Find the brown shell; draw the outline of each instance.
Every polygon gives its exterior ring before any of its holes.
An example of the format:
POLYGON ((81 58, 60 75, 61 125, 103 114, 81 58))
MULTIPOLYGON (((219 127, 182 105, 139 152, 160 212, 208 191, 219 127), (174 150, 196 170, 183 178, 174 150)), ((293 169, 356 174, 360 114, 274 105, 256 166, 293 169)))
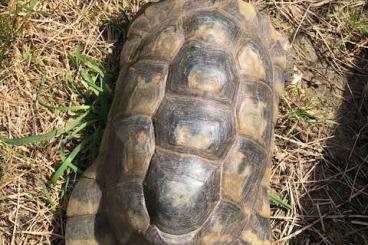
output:
POLYGON ((240 0, 170 0, 151 5, 131 25, 126 43, 121 55, 121 69, 114 99, 99 156, 74 189, 69 203, 66 236, 66 245, 87 244, 173 244, 224 245, 228 244, 249 245, 271 244, 267 190, 269 164, 272 150, 273 126, 279 96, 290 65, 290 59, 286 52, 286 39, 276 32, 267 18, 259 14, 253 6, 240 0))

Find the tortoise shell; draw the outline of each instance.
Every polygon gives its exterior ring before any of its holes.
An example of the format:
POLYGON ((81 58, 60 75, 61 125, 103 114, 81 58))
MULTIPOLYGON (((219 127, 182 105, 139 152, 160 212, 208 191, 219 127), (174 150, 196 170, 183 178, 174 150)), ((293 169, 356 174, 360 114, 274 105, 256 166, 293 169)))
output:
POLYGON ((272 26, 268 19, 258 13, 252 5, 236 0, 171 0, 150 5, 131 25, 121 57, 121 69, 116 88, 116 93, 99 155, 94 164, 85 172, 72 193, 67 211, 66 244, 157 244, 240 245, 271 244, 271 231, 268 219, 270 214, 267 196, 267 186, 273 134, 273 124, 280 93, 290 65, 286 51, 287 41, 272 26))

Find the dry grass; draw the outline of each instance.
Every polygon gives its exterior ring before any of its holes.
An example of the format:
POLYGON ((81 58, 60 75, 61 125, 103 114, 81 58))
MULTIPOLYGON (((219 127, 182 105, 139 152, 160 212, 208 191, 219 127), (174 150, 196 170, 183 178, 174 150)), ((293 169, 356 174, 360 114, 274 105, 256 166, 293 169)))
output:
MULTIPOLYGON (((365 1, 300 1, 254 1, 265 13, 269 13, 276 26, 287 34, 292 42, 297 74, 293 84, 289 86, 282 101, 280 117, 276 132, 276 145, 271 188, 294 207, 289 211, 273 206, 273 233, 276 244, 368 244, 367 176, 368 152, 368 95, 366 54, 368 43, 367 25, 368 13, 365 1)), ((37 134, 61 127, 77 116, 77 112, 50 110, 39 104, 36 97, 41 81, 45 81, 42 93, 42 99, 53 105, 78 105, 86 103, 94 98, 89 92, 83 97, 71 88, 71 81, 82 85, 82 79, 69 56, 77 51, 78 47, 86 54, 101 62, 109 73, 114 74, 116 70, 116 55, 123 40, 127 22, 139 9, 143 2, 124 0, 105 0, 83 1, 66 0, 62 1, 31 1, 36 5, 31 9, 26 6, 16 8, 16 1, 10 1, 5 5, 1 2, 0 17, 16 19, 17 38, 9 47, 3 64, 7 64, 0 72, 0 135, 8 137, 18 137, 37 134)), ((0 214, 0 244, 62 244, 65 204, 77 174, 69 172, 54 185, 49 184, 51 177, 62 161, 59 151, 62 140, 52 140, 47 142, 21 146, 1 145, 0 214)), ((78 143, 80 139, 75 138, 66 145, 66 154, 78 143)), ((77 159, 82 169, 87 159, 77 159)))

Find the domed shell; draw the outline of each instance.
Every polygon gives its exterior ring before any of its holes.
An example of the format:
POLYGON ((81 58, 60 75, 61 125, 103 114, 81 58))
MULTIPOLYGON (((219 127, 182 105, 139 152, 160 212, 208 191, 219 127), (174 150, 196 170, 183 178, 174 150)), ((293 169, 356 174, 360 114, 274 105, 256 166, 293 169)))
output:
POLYGON ((243 245, 270 244, 269 206, 266 194, 273 133, 273 126, 279 95, 290 68, 290 58, 287 53, 285 38, 274 29, 268 19, 262 15, 251 5, 239 0, 166 0, 147 7, 142 15, 138 16, 130 27, 120 61, 121 69, 114 99, 99 156, 75 188, 69 201, 66 240, 67 245, 86 244, 152 244, 165 245, 174 244, 219 245, 234 244, 243 245))

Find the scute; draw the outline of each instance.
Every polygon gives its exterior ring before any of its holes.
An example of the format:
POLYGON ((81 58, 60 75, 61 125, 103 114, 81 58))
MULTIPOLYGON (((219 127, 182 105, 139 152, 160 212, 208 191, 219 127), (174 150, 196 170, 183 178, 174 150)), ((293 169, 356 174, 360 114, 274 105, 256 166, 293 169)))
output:
MULTIPOLYGON (((245 2, 242 0, 237 0, 237 1, 239 5, 239 11, 241 14, 245 19, 246 20, 250 22, 254 22, 252 23, 255 27, 258 23, 257 22, 257 15, 258 15, 256 10, 254 6, 250 4, 245 2)), ((234 0, 233 2, 235 2, 234 0)))
POLYGON ((252 214, 247 224, 241 233, 241 241, 248 245, 271 245, 271 233, 272 235, 271 227, 269 221, 269 219, 267 218, 262 217, 256 214, 252 214))
POLYGON ((206 8, 211 8, 216 7, 226 2, 226 0, 185 0, 184 6, 183 7, 184 11, 193 12, 193 10, 201 9, 206 8))
POLYGON ((257 198, 259 185, 266 169, 268 161, 268 155, 263 147, 251 140, 244 137, 239 137, 234 145, 234 146, 230 151, 223 165, 222 194, 223 197, 237 204, 244 210, 252 208, 257 198))
POLYGON ((230 46, 235 40, 239 32, 238 28, 235 23, 223 15, 218 12, 214 11, 205 11, 201 12, 196 12, 192 15, 186 18, 184 21, 185 34, 187 39, 192 39, 203 42, 207 44, 215 45, 219 47, 230 46))
POLYGON ((270 218, 271 216, 270 205, 267 193, 267 188, 266 188, 262 186, 258 188, 258 193, 256 194, 257 198, 257 199, 254 206, 255 213, 259 215, 264 218, 270 218))
POLYGON ((220 178, 220 173, 219 168, 207 161, 198 157, 187 155, 183 155, 167 151, 157 150, 152 160, 150 169, 147 177, 145 181, 145 194, 148 210, 152 219, 151 223, 155 225, 164 232, 171 234, 184 234, 192 231, 202 225, 216 204, 219 198, 220 178))
POLYGON ((69 245, 97 245, 101 244, 108 245, 115 245, 116 241, 113 234, 110 226, 107 219, 104 215, 83 215, 81 216, 77 216, 69 217, 67 222, 66 229, 66 237, 65 242, 69 245))
POLYGON ((192 95, 222 101, 232 102, 238 82, 236 74, 234 71, 235 66, 230 57, 230 55, 222 51, 210 50, 197 43, 189 43, 188 45, 184 46, 170 67, 168 82, 168 91, 180 95, 192 95))
POLYGON ((128 39, 132 39, 137 37, 142 38, 144 37, 150 32, 151 26, 149 19, 148 19, 143 15, 141 15, 133 21, 131 25, 128 32, 127 37, 128 39))
POLYGON ((130 67, 126 78, 124 89, 121 96, 121 101, 119 106, 124 116, 136 115, 141 114, 151 116, 156 112, 164 96, 168 69, 167 65, 162 63, 145 60, 142 60, 130 67))
POLYGON ((68 217, 78 215, 92 215, 97 213, 100 208, 102 194, 101 190, 96 181, 97 180, 86 178, 82 178, 76 185, 74 188, 68 204, 67 215, 68 217))
POLYGON ((245 43, 240 49, 237 55, 237 58, 240 69, 240 74, 244 76, 248 79, 254 81, 264 81, 272 86, 272 64, 270 59, 267 55, 267 53, 262 45, 260 40, 253 40, 245 43))
POLYGON ((144 116, 136 116, 116 121, 114 127, 114 136, 115 136, 108 155, 107 160, 110 164, 111 169, 109 173, 111 173, 108 183, 118 183, 120 180, 130 176, 145 176, 149 166, 149 163, 154 152, 155 143, 154 140, 154 131, 151 118, 144 116))
POLYGON ((234 123, 232 111, 229 107, 216 103, 212 103, 195 99, 190 99, 178 97, 167 98, 155 117, 156 144, 163 148, 173 150, 184 153, 194 154, 215 160, 221 158, 225 151, 227 150, 234 135, 234 123))
MULTIPOLYGON (((144 195, 142 181, 140 178, 128 178, 127 180, 123 180, 112 187, 108 188, 107 187, 105 200, 107 206, 109 210, 108 215, 109 221, 115 231, 116 234, 120 234, 126 230, 131 231, 143 232, 147 230, 150 222, 150 218, 147 210, 144 195)), ((124 237, 118 240, 125 240, 130 237, 124 237)))
POLYGON ((184 40, 184 36, 180 27, 177 23, 176 25, 170 25, 160 29, 157 33, 153 34, 150 38, 146 39, 145 42, 144 48, 142 53, 142 57, 150 57, 154 59, 159 60, 171 61, 176 55, 184 40))
POLYGON ((243 81, 240 86, 238 102, 236 107, 237 113, 237 118, 239 130, 240 134, 250 137, 258 142, 263 145, 268 146, 270 145, 272 138, 272 134, 273 126, 272 122, 273 114, 273 96, 271 88, 266 85, 266 84, 258 82, 249 82, 243 81))
POLYGON ((240 208, 229 202, 225 201, 221 201, 208 221, 201 230, 199 234, 199 245, 219 245, 230 244, 238 238, 242 229, 245 224, 245 218, 240 208))
POLYGON ((172 16, 179 13, 172 13, 175 11, 179 11, 180 9, 180 5, 181 5, 180 1, 165 0, 157 3, 155 3, 148 7, 145 11, 145 15, 149 20, 152 26, 156 26, 167 20, 168 16, 172 16))

